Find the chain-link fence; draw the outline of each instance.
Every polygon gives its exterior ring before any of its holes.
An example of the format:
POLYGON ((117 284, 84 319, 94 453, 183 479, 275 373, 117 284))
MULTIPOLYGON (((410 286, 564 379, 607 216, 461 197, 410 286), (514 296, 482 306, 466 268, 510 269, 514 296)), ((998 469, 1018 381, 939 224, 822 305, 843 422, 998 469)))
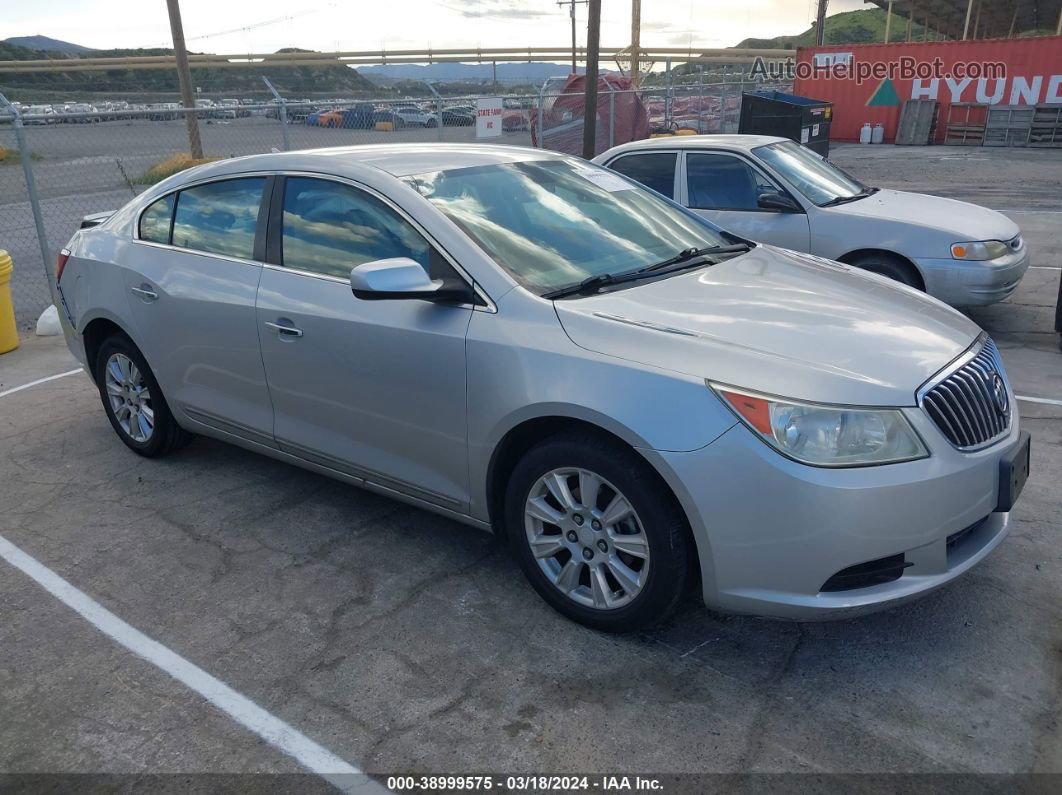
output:
MULTIPOLYGON (((18 327, 29 328, 52 300, 46 274, 52 272, 58 254, 85 215, 115 209, 158 180, 192 164, 185 114, 196 114, 205 158, 223 158, 274 151, 399 142, 476 142, 477 96, 379 100, 275 101, 228 99, 186 111, 173 102, 105 111, 81 104, 63 112, 22 109, 21 118, 0 115, 0 249, 8 249, 16 263, 12 286, 18 327), (22 161, 28 165, 36 190, 37 218, 22 161), (43 230, 44 244, 37 235, 37 219, 43 230)), ((656 134, 687 130, 701 133, 736 132, 741 93, 755 84, 728 81, 661 87, 636 91, 602 91, 598 97, 596 150, 656 134)), ((498 134, 483 142, 540 147, 581 155, 584 95, 564 92, 548 82, 537 94, 499 96, 493 93, 498 134)))

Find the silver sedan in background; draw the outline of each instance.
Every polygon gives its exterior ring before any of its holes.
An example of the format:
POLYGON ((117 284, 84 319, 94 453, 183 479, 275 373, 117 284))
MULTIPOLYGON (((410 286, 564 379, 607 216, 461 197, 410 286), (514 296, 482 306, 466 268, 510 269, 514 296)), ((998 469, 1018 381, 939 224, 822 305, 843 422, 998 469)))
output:
POLYGON ((970 319, 915 290, 846 265, 743 240, 615 172, 566 156, 512 147, 429 145, 370 146, 234 158, 189 170, 151 188, 108 218, 75 234, 59 261, 56 286, 67 342, 98 387, 106 415, 122 443, 147 458, 175 451, 197 433, 226 441, 504 535, 537 593, 560 612, 592 627, 615 631, 647 626, 666 617, 694 581, 713 608, 786 617, 838 616, 895 604, 942 586, 983 559, 1005 536, 1012 506, 1027 476, 1029 449, 995 345, 970 319))
POLYGON ((1001 213, 965 202, 928 195, 868 187, 807 148, 788 139, 755 135, 710 135, 649 139, 617 146, 593 159, 670 197, 722 227, 750 239, 845 262, 908 284, 954 306, 986 305, 1003 300, 1015 291, 1029 264, 1029 255, 1018 226, 1001 213))

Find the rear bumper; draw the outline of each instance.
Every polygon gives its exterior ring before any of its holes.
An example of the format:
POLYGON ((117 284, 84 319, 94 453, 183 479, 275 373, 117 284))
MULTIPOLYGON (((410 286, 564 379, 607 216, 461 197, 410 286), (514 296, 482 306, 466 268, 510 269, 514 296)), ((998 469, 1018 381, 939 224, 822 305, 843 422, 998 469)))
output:
POLYGON ((914 599, 950 582, 981 561, 1001 542, 1008 530, 1010 514, 994 512, 998 499, 1000 458, 1020 442, 1017 417, 1008 436, 990 448, 965 454, 951 447, 919 409, 905 411, 934 453, 928 459, 900 464, 846 469, 822 469, 799 464, 782 457, 740 423, 710 445, 692 453, 658 453, 674 480, 672 485, 686 509, 697 542, 705 603, 725 611, 799 619, 834 618, 875 611, 914 599), (823 590, 828 579, 850 567, 902 554, 904 571, 894 581, 837 591, 823 590))
POLYGON ((1002 301, 1014 292, 1029 266, 1028 248, 1024 247, 1021 251, 995 260, 980 262, 967 262, 951 259, 920 258, 913 260, 922 275, 929 294, 953 306, 969 306, 986 305, 1002 301))

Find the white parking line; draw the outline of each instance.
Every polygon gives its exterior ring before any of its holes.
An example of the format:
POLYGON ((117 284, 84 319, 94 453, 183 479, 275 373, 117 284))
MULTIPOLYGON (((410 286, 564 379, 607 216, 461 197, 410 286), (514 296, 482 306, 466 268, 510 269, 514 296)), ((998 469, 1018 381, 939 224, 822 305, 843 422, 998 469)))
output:
POLYGON ((81 368, 54 375, 39 379, 20 386, 16 387, 0 392, 0 398, 16 393, 34 386, 69 376, 84 372, 81 368))
POLYGON ((278 750, 292 757, 305 768, 327 780, 341 790, 361 795, 389 792, 357 769, 211 675, 131 626, 0 535, 0 557, 25 574, 107 636, 197 693, 244 727, 278 750))
POLYGON ((1037 269, 1058 270, 1062 270, 1062 266, 1029 266, 1030 269, 1037 269))
POLYGON ((1017 399, 1022 401, 1041 404, 1055 405, 1062 406, 1062 400, 1056 399, 1041 398, 1016 395, 1017 399))

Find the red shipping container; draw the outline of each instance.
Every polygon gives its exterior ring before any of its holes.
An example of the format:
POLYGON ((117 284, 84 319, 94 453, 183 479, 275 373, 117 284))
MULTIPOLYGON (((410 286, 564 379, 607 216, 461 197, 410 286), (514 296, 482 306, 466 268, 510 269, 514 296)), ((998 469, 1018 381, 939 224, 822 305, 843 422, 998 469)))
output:
POLYGON ((953 103, 975 103, 991 105, 1062 104, 1062 36, 1033 38, 848 45, 836 45, 798 49, 794 93, 834 103, 831 140, 857 141, 862 124, 883 124, 886 142, 894 140, 903 103, 909 99, 936 99, 940 104, 936 141, 942 141, 949 106, 953 103), (847 75, 805 74, 801 71, 832 64, 847 64, 847 75), (882 76, 879 72, 858 80, 856 71, 891 70, 891 76, 882 76), (915 78, 912 72, 901 74, 904 65, 924 70, 915 78), (1001 64, 1005 77, 994 76, 995 65, 1001 64))

